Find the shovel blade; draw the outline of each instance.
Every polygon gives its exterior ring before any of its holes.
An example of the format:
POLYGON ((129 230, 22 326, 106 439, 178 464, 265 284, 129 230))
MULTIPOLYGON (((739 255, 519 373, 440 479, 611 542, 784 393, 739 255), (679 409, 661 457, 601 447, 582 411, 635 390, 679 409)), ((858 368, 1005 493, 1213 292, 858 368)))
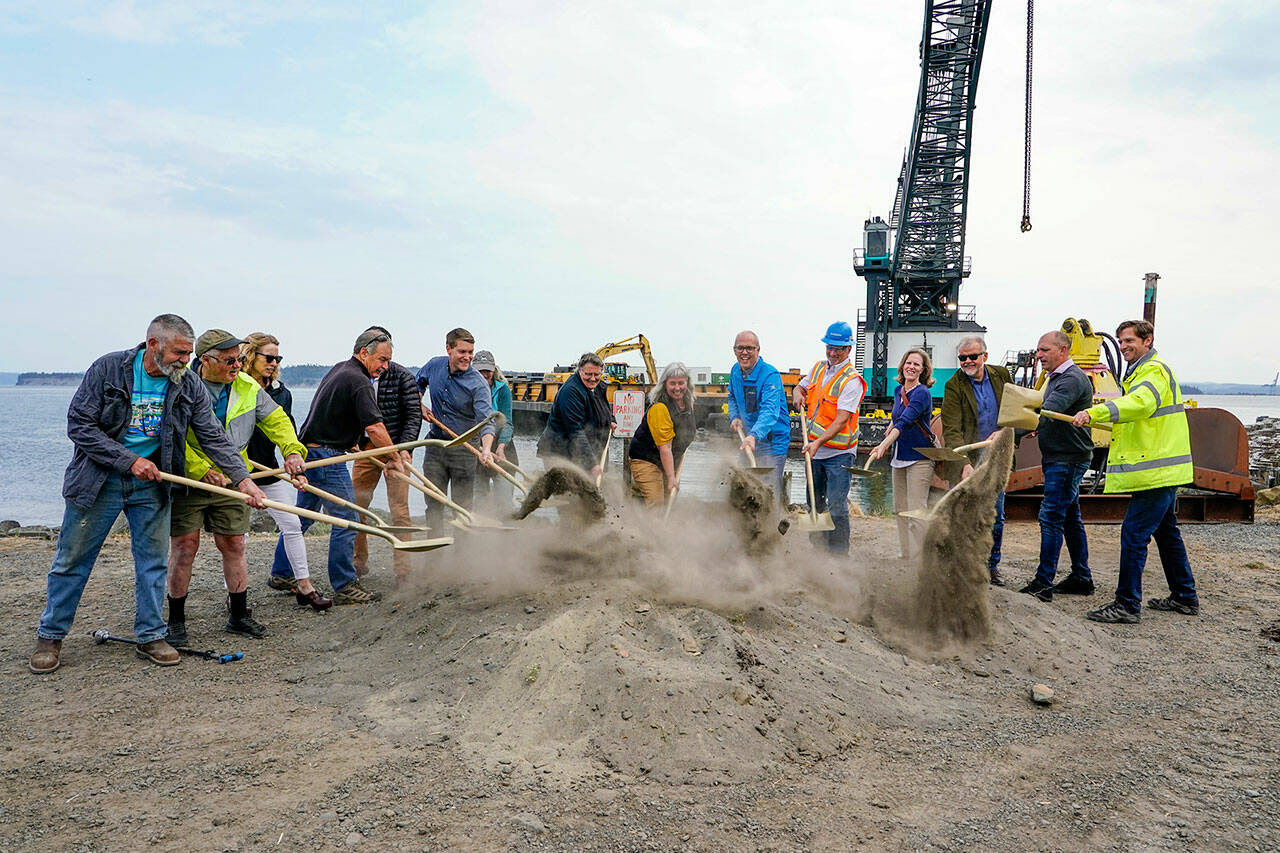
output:
POLYGON ((399 541, 391 543, 394 549, 398 551, 423 552, 433 550, 451 545, 455 542, 452 537, 442 537, 434 539, 415 540, 399 541))
POLYGON ((882 472, 860 467, 848 466, 842 466, 853 475, 863 477, 880 477, 882 472))
POLYGON ((804 514, 795 517, 792 521, 791 527, 802 532, 822 532, 834 530, 835 526, 829 512, 824 512, 814 515, 804 514))
POLYGON ((405 526, 379 525, 379 529, 387 533, 394 535, 408 535, 419 534, 428 532, 430 528, 413 526, 405 526))
POLYGON ((1043 395, 1041 391, 1007 383, 1003 389, 997 424, 1003 427, 1013 427, 1018 429, 1035 430, 1039 423, 1038 411, 1043 402, 1043 395))
POLYGON ((927 521, 931 513, 928 509, 919 509, 915 510, 909 510, 896 513, 898 516, 921 521, 927 521))

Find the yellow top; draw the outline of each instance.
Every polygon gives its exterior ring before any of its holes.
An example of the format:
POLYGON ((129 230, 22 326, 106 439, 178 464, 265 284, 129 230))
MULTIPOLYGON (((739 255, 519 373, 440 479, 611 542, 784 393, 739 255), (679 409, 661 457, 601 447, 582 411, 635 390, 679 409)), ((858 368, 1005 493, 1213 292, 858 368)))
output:
POLYGON ((675 427, 667 406, 662 403, 656 403, 650 407, 646 415, 646 421, 655 446, 659 447, 672 442, 675 437, 675 427))

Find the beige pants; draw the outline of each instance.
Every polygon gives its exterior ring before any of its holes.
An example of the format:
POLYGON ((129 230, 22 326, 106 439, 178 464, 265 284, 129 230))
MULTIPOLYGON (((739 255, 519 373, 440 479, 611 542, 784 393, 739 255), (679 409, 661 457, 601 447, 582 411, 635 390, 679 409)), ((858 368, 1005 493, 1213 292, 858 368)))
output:
MULTIPOLYGON (((921 460, 904 467, 892 467, 892 479, 894 510, 898 512, 927 508, 930 486, 932 480, 934 463, 930 460, 921 460)), ((914 558, 919 554, 923 541, 924 523, 899 516, 897 520, 901 551, 900 556, 904 558, 914 558)))
MULTIPOLYGON (((372 496, 384 472, 369 459, 358 459, 353 461, 351 474, 356 504, 366 508, 370 506, 372 496)), ((408 496, 409 483, 389 473, 385 478, 392 524, 398 526, 407 526, 411 524, 408 496)), ((366 573, 368 557, 367 534, 357 533, 354 545, 354 563, 358 576, 366 573)), ((411 570, 411 558, 408 552, 396 550, 393 554, 393 570, 397 579, 407 578, 411 570)))
POLYGON ((665 477, 660 467, 644 460, 630 459, 630 468, 634 492, 643 499, 646 507, 660 507, 664 505, 666 497, 665 477))

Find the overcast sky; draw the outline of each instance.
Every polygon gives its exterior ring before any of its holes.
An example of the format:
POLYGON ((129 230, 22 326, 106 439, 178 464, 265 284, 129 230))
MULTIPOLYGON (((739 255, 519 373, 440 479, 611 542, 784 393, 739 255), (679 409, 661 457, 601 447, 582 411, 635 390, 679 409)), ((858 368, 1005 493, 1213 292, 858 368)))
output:
MULTIPOLYGON (((866 295, 849 262, 867 215, 888 215, 915 106, 923 2, 611 2, 332 3, 328 2, 9 2, 0 7, 0 273, 0 370, 80 370, 101 353, 136 343, 153 314, 176 311, 197 327, 276 333, 288 362, 338 362, 369 323, 393 330, 397 360, 414 365, 442 351, 444 332, 461 324, 508 369, 545 369, 608 341, 646 333, 658 359, 728 369, 734 332, 758 329, 767 358, 781 368, 807 366, 823 353, 818 340, 829 321, 854 318, 866 295)), ((1185 380, 1269 382, 1279 369, 1275 259, 1280 232, 1280 70, 1273 47, 1280 2, 1177 1, 1040 4, 1037 23, 1032 233, 1020 234, 1025 3, 995 2, 975 116, 967 253, 974 265, 960 301, 976 305, 996 358, 1074 315, 1106 329, 1141 312, 1143 273, 1161 273, 1156 345, 1185 380)))

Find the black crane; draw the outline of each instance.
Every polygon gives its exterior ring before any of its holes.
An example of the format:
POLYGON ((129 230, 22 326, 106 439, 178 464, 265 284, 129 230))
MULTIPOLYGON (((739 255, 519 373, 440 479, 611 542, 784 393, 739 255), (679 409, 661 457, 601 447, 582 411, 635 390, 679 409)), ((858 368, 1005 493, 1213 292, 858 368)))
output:
POLYGON ((875 216, 864 224, 864 248, 854 252, 854 270, 867 281, 867 305, 865 333, 870 344, 871 368, 867 401, 876 405, 888 400, 887 385, 889 334, 893 331, 957 330, 960 281, 970 273, 970 261, 964 254, 973 111, 990 10, 990 0, 927 0, 920 49, 921 76, 911 138, 903 162, 889 222, 875 216))

